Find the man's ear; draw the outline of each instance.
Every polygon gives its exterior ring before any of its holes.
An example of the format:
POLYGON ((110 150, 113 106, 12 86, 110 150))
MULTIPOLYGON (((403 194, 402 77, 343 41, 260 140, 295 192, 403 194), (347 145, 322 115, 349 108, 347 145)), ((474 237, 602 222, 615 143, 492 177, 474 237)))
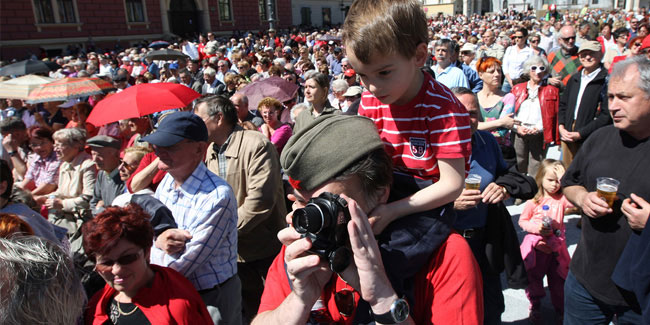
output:
POLYGON ((424 65, 427 59, 428 55, 428 51, 427 44, 425 43, 421 43, 416 47, 415 54, 415 61, 419 67, 424 65))
POLYGON ((386 186, 381 189, 381 192, 379 198, 379 204, 385 204, 387 201, 389 197, 390 193, 390 186, 386 186))

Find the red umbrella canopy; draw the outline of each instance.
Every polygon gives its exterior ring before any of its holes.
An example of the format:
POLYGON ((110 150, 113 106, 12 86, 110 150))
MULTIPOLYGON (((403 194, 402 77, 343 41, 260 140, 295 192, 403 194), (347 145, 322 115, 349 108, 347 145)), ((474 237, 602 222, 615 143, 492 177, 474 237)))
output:
POLYGON ((90 96, 104 93, 114 89, 113 84, 99 78, 65 78, 52 82, 40 85, 29 93, 28 102, 33 103, 38 103, 56 101, 64 101, 72 99, 90 96))
POLYGON ((266 97, 271 97, 276 99, 281 102, 284 102, 293 98, 296 94, 299 87, 297 84, 289 82, 277 76, 274 76, 257 81, 246 86, 239 91, 248 97, 249 106, 249 110, 256 110, 259 102, 266 97))
POLYGON ((141 117, 164 110, 185 107, 201 95, 188 87, 179 84, 171 83, 143 83, 128 88, 123 91, 107 97, 99 102, 93 109, 87 120, 91 124, 99 126, 125 119, 141 117))

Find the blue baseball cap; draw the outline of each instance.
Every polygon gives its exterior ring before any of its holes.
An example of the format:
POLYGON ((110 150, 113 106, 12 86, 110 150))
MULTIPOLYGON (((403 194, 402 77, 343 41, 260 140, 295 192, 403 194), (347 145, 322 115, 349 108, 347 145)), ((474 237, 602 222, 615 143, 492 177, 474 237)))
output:
POLYGON ((184 139, 188 139, 194 141, 208 141, 208 133, 206 125, 200 117, 190 112, 175 112, 164 118, 160 123, 156 131, 141 139, 141 141, 145 141, 157 146, 164 147, 173 146, 184 139))

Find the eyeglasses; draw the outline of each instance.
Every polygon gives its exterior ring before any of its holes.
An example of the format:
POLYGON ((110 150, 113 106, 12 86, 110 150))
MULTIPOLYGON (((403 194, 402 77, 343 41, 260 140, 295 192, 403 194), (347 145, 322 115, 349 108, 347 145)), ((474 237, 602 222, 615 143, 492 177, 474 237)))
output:
POLYGON ((569 37, 564 37, 560 38, 564 41, 568 41, 567 42, 571 40, 575 40, 576 38, 576 36, 573 36, 569 37))
POLYGON ((142 250, 141 250, 136 253, 124 255, 120 257, 114 261, 110 260, 105 261, 96 263, 95 269, 99 272, 107 272, 111 271, 113 266, 117 263, 121 266, 125 266, 134 263, 139 257, 142 250))
POLYGON ((530 67, 531 72, 532 71, 536 71, 543 72, 547 69, 546 68, 545 66, 536 66, 534 65, 530 67))
POLYGON ((633 44, 634 46, 638 47, 642 46, 642 43, 641 42, 637 42, 633 44))
POLYGON ((528 42, 533 43, 538 43, 541 41, 539 40, 531 40, 528 42))
POLYGON ((34 148, 41 147, 45 145, 45 142, 42 142, 38 143, 30 143, 29 146, 30 148, 34 148))
POLYGON ((513 36, 513 39, 519 39, 526 38, 524 36, 513 36))

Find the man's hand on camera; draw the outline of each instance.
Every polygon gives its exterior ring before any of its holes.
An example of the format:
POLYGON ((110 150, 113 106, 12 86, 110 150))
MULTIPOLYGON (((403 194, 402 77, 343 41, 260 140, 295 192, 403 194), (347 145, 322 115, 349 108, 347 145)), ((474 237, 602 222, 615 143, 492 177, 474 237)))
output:
POLYGON ((363 299, 368 302, 375 313, 382 313, 390 310, 390 307, 397 297, 385 272, 379 248, 367 216, 355 201, 345 195, 341 195, 348 203, 348 207, 351 216, 351 220, 348 225, 348 229, 354 262, 342 275, 345 281, 352 283, 358 279, 359 283, 358 291, 363 299), (356 268, 357 278, 349 279, 349 269, 356 268))

